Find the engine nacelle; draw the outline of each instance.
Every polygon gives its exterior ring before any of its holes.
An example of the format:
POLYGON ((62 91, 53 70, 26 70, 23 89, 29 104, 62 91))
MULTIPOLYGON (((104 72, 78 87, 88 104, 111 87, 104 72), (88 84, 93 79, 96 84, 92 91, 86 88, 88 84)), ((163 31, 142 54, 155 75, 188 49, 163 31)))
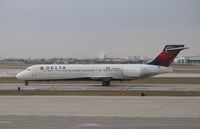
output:
POLYGON ((124 67, 123 71, 123 75, 127 77, 138 77, 142 76, 142 69, 137 67, 134 68, 130 67, 124 67))

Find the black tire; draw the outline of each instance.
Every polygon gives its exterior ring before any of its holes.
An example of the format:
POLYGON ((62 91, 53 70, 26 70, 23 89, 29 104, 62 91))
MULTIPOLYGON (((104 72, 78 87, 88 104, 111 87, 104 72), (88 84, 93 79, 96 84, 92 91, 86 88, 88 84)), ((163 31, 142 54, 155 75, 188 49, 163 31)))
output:
POLYGON ((110 81, 107 81, 106 84, 106 86, 110 86, 110 81))
POLYGON ((104 81, 102 81, 102 86, 106 86, 106 82, 104 81))
POLYGON ((28 86, 29 82, 28 84, 28 81, 25 81, 25 86, 28 86))
POLYGON ((102 81, 102 86, 110 86, 110 81, 102 81))

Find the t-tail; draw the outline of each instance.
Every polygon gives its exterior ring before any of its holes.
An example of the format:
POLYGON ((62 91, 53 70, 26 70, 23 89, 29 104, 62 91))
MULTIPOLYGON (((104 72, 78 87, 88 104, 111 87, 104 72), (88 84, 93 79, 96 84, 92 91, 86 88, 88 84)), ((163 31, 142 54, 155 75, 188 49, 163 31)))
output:
POLYGON ((152 61, 147 64, 154 65, 163 66, 167 67, 172 63, 175 58, 179 53, 181 50, 187 49, 189 48, 184 46, 186 45, 166 45, 161 53, 152 61))

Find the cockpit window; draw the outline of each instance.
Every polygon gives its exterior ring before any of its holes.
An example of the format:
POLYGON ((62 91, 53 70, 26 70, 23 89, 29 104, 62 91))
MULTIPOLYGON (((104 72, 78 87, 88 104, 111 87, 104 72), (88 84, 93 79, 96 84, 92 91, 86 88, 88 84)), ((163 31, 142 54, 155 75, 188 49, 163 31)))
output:
POLYGON ((30 71, 31 71, 31 68, 29 67, 25 70, 30 71))

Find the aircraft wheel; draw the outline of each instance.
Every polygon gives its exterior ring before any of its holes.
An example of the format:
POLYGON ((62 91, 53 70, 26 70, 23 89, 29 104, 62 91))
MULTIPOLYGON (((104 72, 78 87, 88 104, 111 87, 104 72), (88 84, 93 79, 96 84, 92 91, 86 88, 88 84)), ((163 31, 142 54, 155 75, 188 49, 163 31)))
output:
POLYGON ((110 81, 107 81, 107 86, 110 86, 110 81))
POLYGON ((102 81, 102 86, 110 86, 110 81, 102 81))
POLYGON ((28 81, 25 81, 25 86, 28 86, 28 81))

